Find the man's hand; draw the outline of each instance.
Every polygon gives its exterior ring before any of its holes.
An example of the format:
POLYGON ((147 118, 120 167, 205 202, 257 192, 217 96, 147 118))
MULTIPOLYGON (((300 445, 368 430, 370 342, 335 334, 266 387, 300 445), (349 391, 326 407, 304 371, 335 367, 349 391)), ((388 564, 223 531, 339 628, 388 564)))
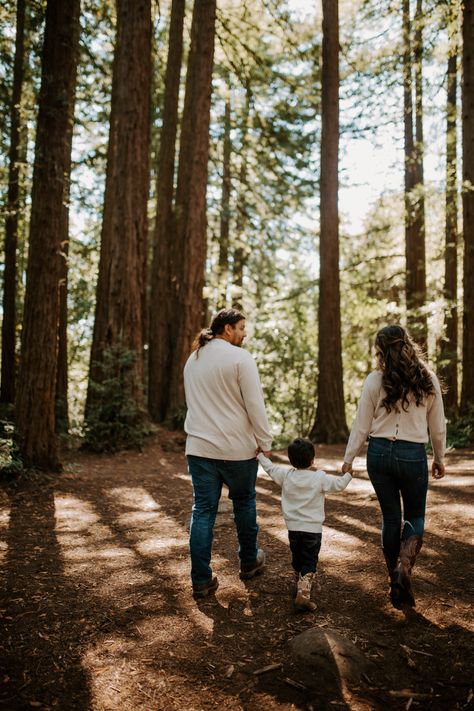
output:
POLYGON ((444 477, 445 475, 445 465, 437 462, 433 461, 432 466, 432 475, 434 479, 440 479, 444 477))
POLYGON ((265 457, 270 458, 271 454, 272 454, 272 450, 268 450, 270 451, 266 451, 261 452, 263 453, 265 457))
POLYGON ((343 474, 347 473, 351 473, 352 475, 352 464, 351 464, 344 462, 341 469, 342 473, 343 474))

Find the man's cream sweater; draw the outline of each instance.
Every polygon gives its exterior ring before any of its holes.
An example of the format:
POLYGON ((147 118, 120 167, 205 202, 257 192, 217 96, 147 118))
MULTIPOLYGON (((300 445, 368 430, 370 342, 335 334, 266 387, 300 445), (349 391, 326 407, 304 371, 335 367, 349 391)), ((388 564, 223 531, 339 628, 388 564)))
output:
POLYGON ((272 438, 267 417, 260 380, 254 359, 247 351, 220 338, 215 338, 190 355, 184 369, 184 381, 187 410, 185 429, 187 435, 186 454, 216 459, 243 460, 254 458, 257 446, 266 452, 271 449, 272 438))
POLYGON ((382 386, 382 371, 374 371, 366 378, 343 461, 350 464, 357 455, 368 436, 422 443, 428 442, 430 436, 433 448, 434 458, 437 463, 443 463, 446 444, 446 424, 441 391, 438 379, 434 373, 430 372, 435 392, 424 400, 418 407, 414 401, 410 401, 406 411, 399 405, 388 412, 381 403, 387 394, 382 386))

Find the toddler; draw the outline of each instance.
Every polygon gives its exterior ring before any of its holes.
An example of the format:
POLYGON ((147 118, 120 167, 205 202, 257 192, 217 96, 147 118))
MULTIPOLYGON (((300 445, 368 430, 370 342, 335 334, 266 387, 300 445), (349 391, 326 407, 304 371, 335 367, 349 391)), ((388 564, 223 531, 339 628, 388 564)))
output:
POLYGON ((316 570, 321 543, 323 522, 325 517, 324 508, 325 493, 342 491, 352 479, 350 472, 341 476, 329 475, 321 470, 314 471, 309 469, 314 462, 315 452, 314 445, 309 440, 297 438, 288 447, 288 456, 292 467, 290 468, 274 464, 262 452, 258 453, 257 458, 263 468, 282 489, 281 501, 282 511, 288 530, 289 542, 292 555, 292 566, 298 578, 295 608, 299 611, 313 611, 317 608, 310 598, 312 584, 316 570))

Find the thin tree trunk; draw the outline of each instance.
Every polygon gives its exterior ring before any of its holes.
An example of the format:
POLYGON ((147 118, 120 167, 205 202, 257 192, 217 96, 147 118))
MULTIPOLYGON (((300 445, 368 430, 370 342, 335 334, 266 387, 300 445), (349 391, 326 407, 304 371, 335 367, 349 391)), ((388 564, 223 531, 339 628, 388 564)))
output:
POLYGON ((404 96, 405 171, 405 238, 406 260, 406 301, 408 326, 413 336, 422 347, 426 347, 427 337, 426 315, 423 311, 426 301, 424 213, 422 101, 422 14, 421 0, 417 0, 414 46, 412 51, 410 7, 410 0, 403 0, 403 27, 404 49, 403 62, 404 96), (413 133, 413 81, 411 77, 415 70, 415 140, 413 133))
POLYGON ((461 398, 461 408, 463 412, 474 405, 474 281, 473 277, 474 271, 474 60, 473 51, 474 23, 473 0, 464 0, 463 7, 463 87, 462 91, 463 141, 463 219, 464 241, 463 286, 463 374, 461 398))
POLYGON ((175 210, 175 239, 172 265, 177 281, 177 299, 174 319, 176 334, 176 346, 172 366, 168 417, 172 418, 184 408, 183 368, 190 351, 192 341, 203 320, 203 304, 204 268, 207 248, 206 237, 206 198, 208 163, 210 109, 212 85, 216 8, 216 0, 198 0, 194 4, 182 126, 175 210))
POLYGON ((143 410, 143 380, 144 376, 143 337, 144 279, 146 260, 147 208, 149 180, 149 128, 151 60, 151 0, 117 0, 117 34, 114 61, 114 77, 113 81, 107 176, 96 310, 86 417, 90 416, 92 404, 98 401, 94 383, 100 383, 104 376, 103 365, 106 359, 105 351, 131 354, 133 358, 127 394, 139 410, 143 410))
POLYGON ((441 370, 447 390, 445 397, 446 409, 456 414, 458 403, 458 358, 457 351, 458 347, 457 268, 457 236, 458 232, 457 223, 458 202, 457 193, 457 135, 456 127, 457 101, 457 64, 458 44, 456 31, 450 39, 447 76, 446 143, 446 194, 445 217, 445 275, 444 294, 447 304, 445 314, 445 333, 441 343, 441 370))
POLYGON ((59 307, 59 288, 61 276, 64 209, 69 191, 69 179, 79 34, 80 0, 75 0, 65 3, 60 0, 48 0, 42 58, 42 77, 39 104, 33 182, 29 248, 22 339, 20 370, 16 406, 16 421, 20 447, 24 465, 47 469, 58 469, 59 465, 55 427, 55 401, 57 370, 59 307))
POLYGON ((322 91, 321 177, 320 212, 320 285, 318 315, 318 363, 317 408, 315 422, 309 435, 313 441, 331 443, 346 441, 348 433, 345 417, 343 385, 340 301, 338 193, 339 106, 339 25, 337 0, 323 0, 322 91))
POLYGON ((231 177, 231 153, 232 149, 231 136, 231 107, 230 98, 226 100, 224 119, 223 158, 222 192, 221 197, 221 208, 220 229, 218 271, 219 308, 224 308, 227 303, 228 276, 229 268, 228 262, 229 258, 230 211, 231 177))
POLYGON ((2 334, 0 403, 13 404, 15 397, 15 382, 16 374, 15 361, 16 339, 16 297, 18 226, 18 218, 20 198, 20 150, 22 130, 21 119, 21 104, 25 67, 25 0, 18 0, 17 5, 15 50, 12 93, 10 115, 10 136, 8 188, 5 227, 5 249, 2 334))
POLYGON ((241 164, 239 174, 239 185, 237 201, 236 233, 233 257, 233 282, 232 289, 233 293, 232 302, 233 307, 243 309, 243 275, 248 253, 245 247, 245 230, 248 218, 247 202, 246 195, 248 189, 247 182, 247 161, 248 139, 248 121, 250 113, 250 105, 251 91, 249 86, 247 86, 245 107, 242 122, 242 133, 240 153, 241 164))
POLYGON ((151 279, 150 313, 149 318, 148 401, 150 414, 153 420, 162 421, 166 415, 169 399, 169 387, 175 329, 172 319, 173 305, 176 298, 176 283, 173 279, 171 263, 171 254, 174 237, 172 220, 175 164, 180 79, 183 49, 183 27, 185 11, 185 0, 173 0, 171 10, 168 54, 165 81, 165 88, 157 183, 157 201, 151 279))
POLYGON ((69 427, 68 392, 68 350, 67 333, 68 311, 67 305, 68 287, 68 276, 69 230, 68 209, 67 202, 63 207, 64 216, 63 217, 64 223, 63 224, 64 238, 62 241, 62 251, 61 271, 59 291, 59 319, 58 342, 58 359, 56 393, 56 432, 59 434, 67 434, 69 427))

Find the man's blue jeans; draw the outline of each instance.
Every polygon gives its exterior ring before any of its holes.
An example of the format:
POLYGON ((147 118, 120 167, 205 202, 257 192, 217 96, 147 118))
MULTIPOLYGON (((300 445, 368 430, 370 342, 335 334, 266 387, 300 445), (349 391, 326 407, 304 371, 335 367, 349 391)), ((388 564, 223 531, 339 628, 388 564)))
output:
POLYGON ((370 437, 367 455, 367 466, 368 474, 378 498, 383 516, 382 531, 382 543, 384 551, 390 556, 397 557, 400 549, 400 538, 405 539, 413 535, 423 536, 428 480, 428 468, 425 444, 398 440, 392 441, 388 439, 370 437), (401 499, 403 503, 403 516, 404 524, 402 532, 402 518, 401 499))
POLYGON ((258 526, 256 520, 256 483, 258 464, 256 459, 234 461, 213 459, 188 455, 188 468, 192 479, 193 489, 193 502, 190 533, 191 575, 193 585, 206 583, 212 578, 212 571, 210 566, 214 525, 223 483, 228 486, 230 498, 233 504, 234 517, 239 544, 239 554, 241 566, 253 565, 257 556, 257 540, 258 526))

